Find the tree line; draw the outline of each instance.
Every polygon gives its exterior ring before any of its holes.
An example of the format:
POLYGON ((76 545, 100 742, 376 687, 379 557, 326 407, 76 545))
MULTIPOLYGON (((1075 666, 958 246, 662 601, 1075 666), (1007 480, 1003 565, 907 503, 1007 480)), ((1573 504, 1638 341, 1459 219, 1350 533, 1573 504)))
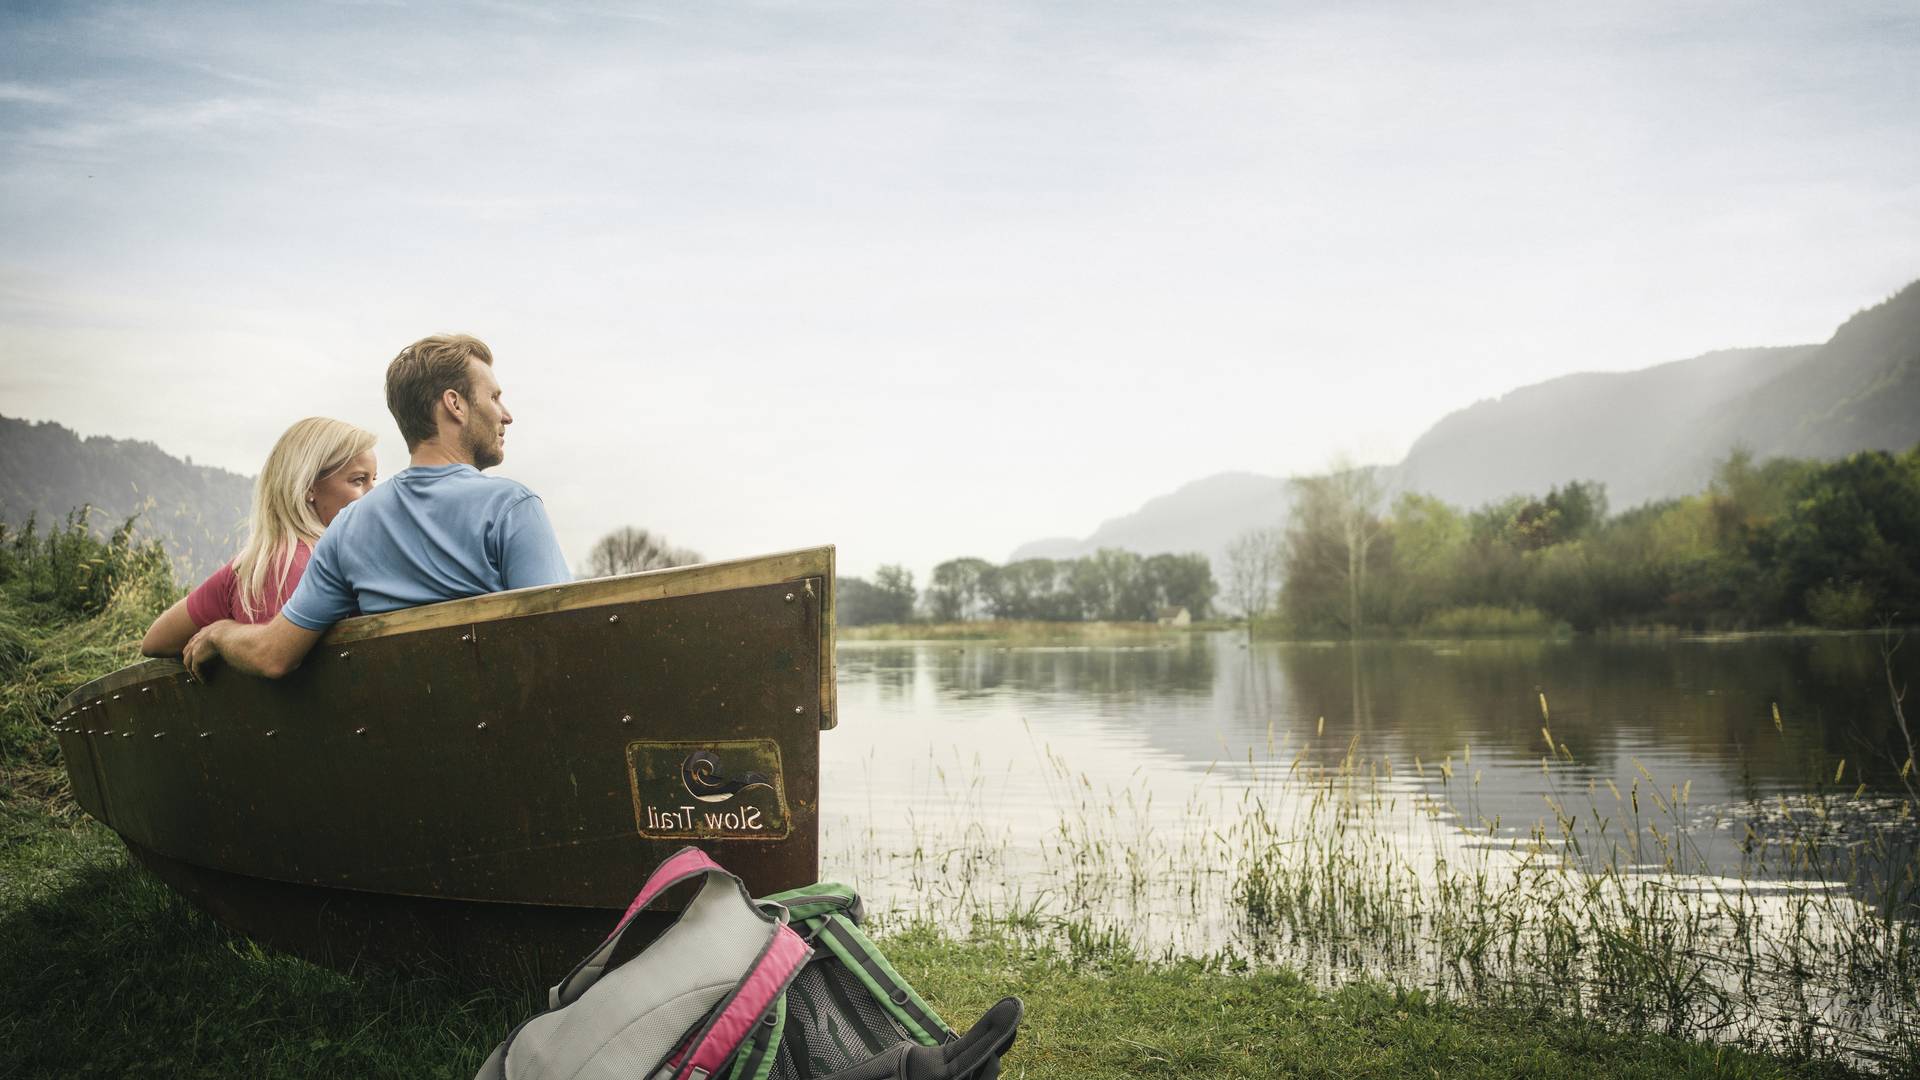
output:
POLYGON ((917 619, 946 622, 988 619, 1054 621, 1152 621, 1166 609, 1185 608, 1193 619, 1207 618, 1218 590, 1206 555, 1165 553, 1146 557, 1120 549, 1105 549, 1079 559, 1027 559, 1003 565, 972 557, 951 559, 934 567, 925 590, 915 591, 912 573, 901 566, 881 566, 871 582, 857 577, 837 578, 836 621, 847 626, 905 622, 917 619))
POLYGON ((1245 536, 1229 551, 1229 593, 1251 614, 1287 633, 1359 636, 1363 633, 1563 625, 1576 630, 1659 625, 1711 630, 1800 625, 1862 627, 1920 617, 1920 445, 1901 454, 1865 451, 1831 462, 1778 458, 1762 462, 1739 450, 1718 464, 1705 491, 1610 514, 1603 484, 1581 480, 1466 511, 1414 492, 1388 501, 1372 470, 1354 469, 1295 481, 1293 514, 1285 531, 1245 536))

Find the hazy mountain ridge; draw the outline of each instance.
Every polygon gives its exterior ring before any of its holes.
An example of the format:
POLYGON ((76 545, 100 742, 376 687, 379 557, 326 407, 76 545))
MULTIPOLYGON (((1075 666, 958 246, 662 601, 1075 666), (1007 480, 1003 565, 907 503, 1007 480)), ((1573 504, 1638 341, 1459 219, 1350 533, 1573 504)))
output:
POLYGON ((1074 558, 1108 547, 1124 548, 1143 554, 1203 552, 1219 567, 1227 541, 1250 529, 1283 524, 1290 499, 1287 479, 1242 472, 1226 472, 1206 477, 1150 500, 1134 513, 1108 520, 1084 540, 1052 539, 1024 544, 1013 552, 1008 562, 1031 558, 1074 558))
MULTIPOLYGON (((1416 439, 1402 463, 1379 469, 1381 482, 1391 491, 1421 491, 1469 508, 1519 493, 1540 493, 1574 479, 1604 482, 1613 510, 1700 490, 1733 446, 1744 446, 1759 456, 1835 458, 1864 449, 1902 450, 1920 441, 1920 281, 1846 320, 1825 344, 1726 349, 1633 371, 1577 373, 1532 384, 1452 412, 1416 439)), ((1085 539, 1036 542, 1018 547, 1011 557, 1078 557, 1105 546, 1141 552, 1200 551, 1212 556, 1218 576, 1227 544, 1245 528, 1285 523, 1288 478, 1228 472, 1196 481, 1103 524, 1085 539)))
POLYGON ((1776 455, 1832 458, 1863 449, 1903 450, 1920 440, 1920 282, 1914 282, 1880 304, 1853 315, 1814 356, 1718 410, 1702 433, 1696 453, 1741 439, 1762 457, 1776 455))
POLYGON ((1475 506, 1514 494, 1540 492, 1573 479, 1603 479, 1615 509, 1698 488, 1725 450, 1703 455, 1691 431, 1725 405, 1770 382, 1817 351, 1817 345, 1723 350, 1635 371, 1573 374, 1520 388, 1447 415, 1416 440, 1391 477, 1395 487, 1432 494, 1457 505, 1475 506))
POLYGON ((60 522, 71 509, 85 504, 96 508, 90 522, 97 531, 109 531, 137 512, 136 535, 160 540, 174 560, 181 581, 197 581, 232 556, 243 538, 253 485, 252 478, 176 458, 149 442, 98 436, 84 437, 54 421, 33 422, 0 416, 0 520, 17 529, 32 515, 44 525, 60 522))

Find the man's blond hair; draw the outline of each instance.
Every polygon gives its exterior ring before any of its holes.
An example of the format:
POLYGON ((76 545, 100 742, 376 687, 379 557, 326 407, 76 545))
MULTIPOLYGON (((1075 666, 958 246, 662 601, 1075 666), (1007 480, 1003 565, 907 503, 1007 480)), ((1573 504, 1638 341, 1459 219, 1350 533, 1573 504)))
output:
POLYGON ((493 361, 490 349, 477 338, 463 334, 428 336, 404 348, 389 365, 386 377, 387 404, 410 451, 437 434, 436 406, 445 390, 451 389, 471 401, 469 361, 476 359, 490 367, 493 361))

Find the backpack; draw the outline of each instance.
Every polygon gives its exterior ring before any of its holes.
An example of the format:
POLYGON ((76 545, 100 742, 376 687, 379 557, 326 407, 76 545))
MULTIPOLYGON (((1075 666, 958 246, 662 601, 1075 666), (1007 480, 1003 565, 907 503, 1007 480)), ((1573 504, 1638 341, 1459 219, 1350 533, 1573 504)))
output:
POLYGON ((608 937, 549 992, 548 1009, 519 1025, 483 1064, 475 1080, 994 1080, 1001 1057, 1013 1044, 1024 1007, 1016 996, 1000 1000, 964 1035, 956 1035, 898 973, 859 927, 863 909, 852 889, 826 882, 753 900, 742 882, 694 847, 670 855, 651 875, 608 937), (624 962, 612 962, 643 909, 673 885, 699 881, 696 896, 663 932, 624 962))

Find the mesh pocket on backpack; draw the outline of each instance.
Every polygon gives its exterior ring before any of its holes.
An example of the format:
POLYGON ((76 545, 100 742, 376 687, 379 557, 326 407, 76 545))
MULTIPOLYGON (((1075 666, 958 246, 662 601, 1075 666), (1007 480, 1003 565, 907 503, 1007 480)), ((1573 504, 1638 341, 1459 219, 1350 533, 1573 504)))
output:
POLYGON ((907 1030, 874 999, 868 987, 833 956, 820 956, 807 965, 788 988, 786 1029, 768 1080, 808 1080, 850 1068, 911 1037, 907 1030))

